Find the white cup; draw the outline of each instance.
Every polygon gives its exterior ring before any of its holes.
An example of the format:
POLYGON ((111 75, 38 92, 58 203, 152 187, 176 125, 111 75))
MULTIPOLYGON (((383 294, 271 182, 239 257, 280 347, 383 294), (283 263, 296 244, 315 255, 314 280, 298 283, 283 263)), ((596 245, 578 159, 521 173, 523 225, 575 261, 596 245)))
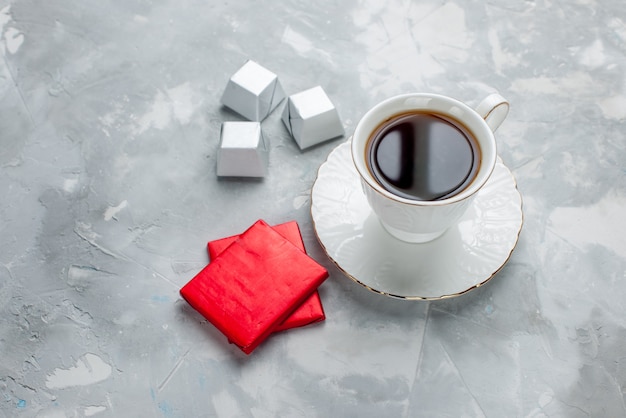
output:
POLYGON ((353 162, 360 177, 363 190, 372 209, 385 229, 393 236, 403 241, 414 243, 428 242, 440 236, 451 226, 458 222, 470 205, 477 193, 486 183, 495 167, 497 156, 496 142, 493 133, 506 118, 509 108, 508 102, 498 94, 489 95, 474 109, 452 98, 436 94, 420 93, 413 93, 392 97, 380 103, 368 111, 358 123, 352 138, 351 146, 353 162), (430 113, 454 120, 471 132, 479 147, 481 161, 473 181, 459 192, 441 200, 414 200, 394 194, 379 183, 368 167, 368 144, 375 130, 383 124, 398 115, 413 111, 430 113))

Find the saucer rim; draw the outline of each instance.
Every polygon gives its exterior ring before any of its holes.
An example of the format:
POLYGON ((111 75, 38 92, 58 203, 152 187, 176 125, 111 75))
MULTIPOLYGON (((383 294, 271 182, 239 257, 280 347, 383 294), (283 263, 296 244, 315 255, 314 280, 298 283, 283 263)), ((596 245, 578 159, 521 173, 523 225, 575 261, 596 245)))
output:
MULTIPOLYGON (((485 279, 461 291, 437 296, 400 295, 375 288, 369 285, 364 283, 348 272, 330 255, 329 251, 320 238, 316 221, 313 215, 313 190, 320 176, 320 172, 326 164, 333 153, 341 146, 350 146, 351 137, 344 142, 334 147, 328 154, 325 160, 317 169, 316 176, 310 191, 310 198, 311 204, 309 210, 316 238, 329 260, 348 278, 359 285, 374 293, 395 299, 406 300, 429 301, 446 300, 459 297, 471 292, 483 286, 489 282, 501 271, 511 258, 514 251, 518 245, 525 220, 523 208, 524 206, 523 198, 519 190, 515 176, 498 155, 496 159, 496 165, 500 164, 506 169, 513 183, 513 187, 519 196, 520 200, 520 211, 521 217, 519 227, 516 234, 514 243, 511 248, 504 261, 485 279)), ((428 245, 431 243, 428 242, 419 244, 412 244, 406 243, 406 245, 428 245)), ((489 178, 485 184, 486 186, 489 182, 489 178)), ((492 176, 495 170, 495 166, 492 172, 492 176)))

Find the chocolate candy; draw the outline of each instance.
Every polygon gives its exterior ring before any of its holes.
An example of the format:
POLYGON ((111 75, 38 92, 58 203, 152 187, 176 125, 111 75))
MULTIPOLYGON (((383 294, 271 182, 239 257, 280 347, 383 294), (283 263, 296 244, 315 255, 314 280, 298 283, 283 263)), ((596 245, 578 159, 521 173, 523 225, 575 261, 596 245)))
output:
POLYGON ((181 295, 189 304, 206 318, 245 353, 249 354, 298 308, 319 286, 328 276, 326 269, 260 219, 240 236, 180 290, 181 295))

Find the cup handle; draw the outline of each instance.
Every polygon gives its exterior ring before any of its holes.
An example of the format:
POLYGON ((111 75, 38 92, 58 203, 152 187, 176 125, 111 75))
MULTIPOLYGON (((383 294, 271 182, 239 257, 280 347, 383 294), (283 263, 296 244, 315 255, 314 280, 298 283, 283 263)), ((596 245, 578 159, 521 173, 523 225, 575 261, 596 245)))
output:
POLYGON ((507 116, 509 111, 509 102, 503 97, 497 93, 493 93, 488 96, 476 107, 475 111, 486 121, 492 132, 495 132, 507 116))

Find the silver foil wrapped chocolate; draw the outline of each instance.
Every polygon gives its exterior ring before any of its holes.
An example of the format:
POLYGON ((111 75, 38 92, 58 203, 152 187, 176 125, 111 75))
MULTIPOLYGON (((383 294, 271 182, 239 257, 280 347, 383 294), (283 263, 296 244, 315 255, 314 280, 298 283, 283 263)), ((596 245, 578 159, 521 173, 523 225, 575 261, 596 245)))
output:
POLYGON ((267 173, 269 150, 259 122, 245 121, 222 122, 219 147, 217 155, 217 176, 264 177, 267 173))
POLYGON ((335 107, 320 85, 312 88, 290 96, 283 110, 282 117, 283 122, 301 150, 333 138, 343 135, 344 131, 339 115, 335 107))
POLYGON ((285 97, 284 91, 276 74, 275 74, 252 60, 248 60, 236 73, 231 76, 223 93, 221 100, 222 104, 249 120, 254 121, 261 121, 267 117, 279 104, 285 97))

